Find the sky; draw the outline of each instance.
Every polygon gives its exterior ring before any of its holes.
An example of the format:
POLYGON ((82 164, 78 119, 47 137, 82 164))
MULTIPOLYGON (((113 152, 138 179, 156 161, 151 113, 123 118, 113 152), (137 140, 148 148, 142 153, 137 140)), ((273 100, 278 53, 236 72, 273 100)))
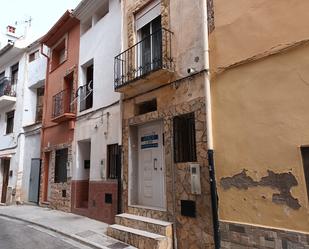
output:
POLYGON ((14 25, 16 21, 20 24, 16 27, 24 30, 24 26, 22 24, 31 17, 32 18, 31 25, 31 32, 34 36, 34 38, 38 38, 44 35, 55 23, 62 15, 67 9, 73 9, 79 4, 81 0, 50 0, 52 1, 44 0, 0 0, 1 2, 0 27, 1 33, 5 33, 7 25, 14 25))

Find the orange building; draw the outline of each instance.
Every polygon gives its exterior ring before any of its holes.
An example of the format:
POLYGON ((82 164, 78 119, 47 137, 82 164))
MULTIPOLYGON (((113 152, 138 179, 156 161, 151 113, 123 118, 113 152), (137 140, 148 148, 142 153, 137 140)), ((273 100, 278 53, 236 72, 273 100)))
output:
POLYGON ((58 21, 41 40, 42 52, 48 59, 46 75, 46 86, 44 112, 42 126, 42 137, 41 146, 42 160, 41 180, 40 203, 47 205, 53 208, 69 211, 71 210, 71 188, 72 166, 72 145, 74 133, 76 110, 75 93, 77 88, 78 74, 79 45, 80 31, 79 21, 74 17, 70 11, 66 11, 58 21))

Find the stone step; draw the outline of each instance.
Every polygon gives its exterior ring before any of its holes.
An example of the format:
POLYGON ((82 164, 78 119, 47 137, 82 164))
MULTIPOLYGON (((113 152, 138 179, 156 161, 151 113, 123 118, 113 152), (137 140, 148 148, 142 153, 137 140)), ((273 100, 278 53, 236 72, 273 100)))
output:
POLYGON ((145 231, 116 224, 112 225, 110 225, 107 230, 107 235, 128 244, 138 248, 139 249, 169 249, 171 248, 171 244, 169 242, 169 238, 158 234, 152 233, 145 231))
POLYGON ((116 215, 115 220, 116 224, 124 226, 141 230, 146 231, 152 233, 158 234, 163 236, 167 236, 168 238, 172 239, 173 233, 172 228, 172 224, 173 223, 160 220, 150 218, 141 216, 124 213, 122 214, 116 215))

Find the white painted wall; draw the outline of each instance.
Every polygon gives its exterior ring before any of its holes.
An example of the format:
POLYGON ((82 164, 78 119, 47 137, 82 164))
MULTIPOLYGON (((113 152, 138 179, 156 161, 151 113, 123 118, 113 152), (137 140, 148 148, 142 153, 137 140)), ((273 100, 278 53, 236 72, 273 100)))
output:
MULTIPOLYGON (((15 188, 18 187, 21 192, 22 201, 28 201, 29 178, 32 158, 40 158, 40 133, 29 136, 25 136, 24 127, 35 123, 36 107, 36 88, 42 86, 46 70, 46 59, 40 55, 40 58, 30 63, 28 59, 29 54, 38 49, 40 45, 36 45, 27 50, 25 50, 18 56, 9 60, 10 52, 7 52, 6 59, 10 63, 3 64, 0 68, 0 72, 5 71, 5 76, 10 77, 11 70, 11 66, 19 62, 19 66, 16 103, 9 106, 3 107, 0 106, 0 155, 3 154, 12 153, 10 170, 13 170, 13 174, 9 181, 9 187, 15 188), (14 130, 12 134, 6 135, 6 113, 11 110, 15 110, 14 125, 14 130)), ((39 126, 34 126, 33 129, 39 129, 39 126)), ((1 64, 1 56, 0 58, 0 66, 1 64)))
POLYGON ((92 60, 94 65, 94 86, 93 107, 83 112, 79 112, 75 129, 75 141, 73 150, 74 158, 73 180, 81 180, 86 178, 85 171, 82 170, 83 167, 77 159, 79 151, 76 149, 78 141, 87 140, 91 139, 91 159, 90 180, 103 180, 106 176, 106 154, 107 150, 106 146, 109 144, 114 144, 119 142, 119 127, 121 123, 119 103, 108 108, 104 108, 119 100, 120 94, 114 92, 114 57, 121 52, 121 10, 120 1, 116 0, 109 0, 109 11, 103 18, 98 21, 93 8, 89 13, 82 12, 81 24, 92 17, 92 26, 88 31, 81 35, 80 46, 79 77, 79 85, 85 85, 85 76, 82 69, 83 65, 92 60))

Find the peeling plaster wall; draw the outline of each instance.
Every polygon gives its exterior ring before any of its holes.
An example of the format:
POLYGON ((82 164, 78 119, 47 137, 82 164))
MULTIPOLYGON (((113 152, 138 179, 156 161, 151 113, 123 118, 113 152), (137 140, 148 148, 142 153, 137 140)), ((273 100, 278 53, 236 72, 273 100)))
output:
POLYGON ((278 54, 228 70, 214 78, 212 84, 215 154, 220 206, 220 219, 237 222, 309 232, 309 212, 307 195, 300 150, 300 145, 309 145, 309 118, 308 111, 309 89, 309 45, 303 45, 278 54))

